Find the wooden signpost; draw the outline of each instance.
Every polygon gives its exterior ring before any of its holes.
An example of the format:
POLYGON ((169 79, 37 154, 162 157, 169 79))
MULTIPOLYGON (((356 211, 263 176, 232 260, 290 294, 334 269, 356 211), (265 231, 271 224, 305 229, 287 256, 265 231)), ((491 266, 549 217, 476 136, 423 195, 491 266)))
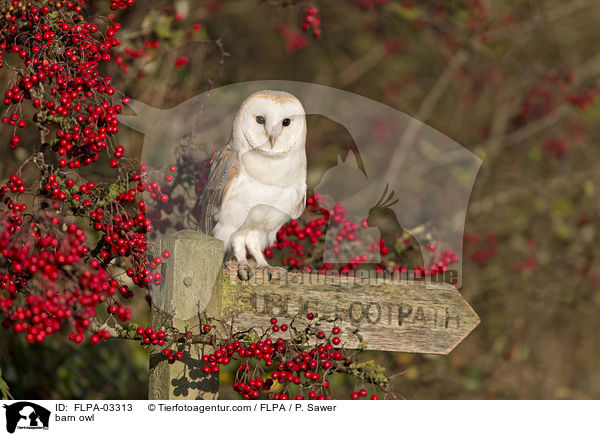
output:
MULTIPOLYGON (((313 312, 323 318, 336 319, 336 324, 342 328, 341 337, 347 348, 362 347, 369 350, 447 354, 463 340, 480 322, 478 316, 452 285, 386 280, 360 273, 352 277, 298 273, 294 272, 268 280, 265 274, 256 276, 248 282, 240 282, 236 270, 222 270, 223 245, 221 241, 197 232, 186 230, 169 236, 159 241, 161 250, 170 249, 171 257, 163 269, 163 286, 153 292, 152 324, 159 328, 167 318, 181 331, 198 324, 200 317, 216 318, 233 322, 235 332, 268 326, 270 318, 277 317, 283 322, 296 318, 300 322, 305 321, 304 313, 313 312)), ((171 365, 161 358, 159 348, 151 353, 149 399, 216 399, 218 395, 218 377, 212 376, 206 377, 201 370, 201 356, 212 351, 209 345, 199 344, 193 346, 191 356, 171 365)))

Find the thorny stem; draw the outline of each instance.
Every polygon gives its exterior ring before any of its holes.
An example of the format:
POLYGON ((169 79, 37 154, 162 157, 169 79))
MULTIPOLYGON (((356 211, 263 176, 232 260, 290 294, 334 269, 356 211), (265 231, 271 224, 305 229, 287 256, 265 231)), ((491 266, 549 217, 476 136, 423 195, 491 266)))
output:
MULTIPOLYGON (((335 372, 345 374, 352 375, 365 382, 373 384, 387 393, 391 393, 391 386, 388 379, 375 380, 372 375, 372 372, 362 366, 356 366, 352 359, 345 359, 347 360, 333 362, 332 367, 325 372, 330 373, 335 372)), ((193 335, 191 339, 187 339, 184 333, 177 332, 167 334, 165 338, 165 343, 205 344, 217 348, 229 344, 234 340, 238 340, 242 343, 248 343, 250 342, 242 338, 236 339, 241 334, 232 335, 232 337, 224 339, 218 338, 213 334, 199 334, 193 335)), ((111 338, 134 340, 138 341, 140 339, 130 334, 135 331, 126 328, 116 323, 112 327, 105 322, 101 325, 97 319, 94 319, 90 327, 91 331, 96 332, 100 330, 107 331, 111 338)), ((353 333, 360 337, 358 332, 353 333)))

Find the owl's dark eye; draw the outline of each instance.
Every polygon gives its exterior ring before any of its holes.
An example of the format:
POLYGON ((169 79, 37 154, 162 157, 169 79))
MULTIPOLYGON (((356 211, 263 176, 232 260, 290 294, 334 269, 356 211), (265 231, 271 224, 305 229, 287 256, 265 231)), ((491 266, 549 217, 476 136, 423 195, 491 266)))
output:
POLYGON ((257 116, 256 118, 256 122, 259 124, 265 124, 265 118, 262 116, 257 116))
POLYGON ((282 124, 285 128, 285 126, 289 126, 291 122, 292 121, 288 118, 285 118, 282 122, 282 124))

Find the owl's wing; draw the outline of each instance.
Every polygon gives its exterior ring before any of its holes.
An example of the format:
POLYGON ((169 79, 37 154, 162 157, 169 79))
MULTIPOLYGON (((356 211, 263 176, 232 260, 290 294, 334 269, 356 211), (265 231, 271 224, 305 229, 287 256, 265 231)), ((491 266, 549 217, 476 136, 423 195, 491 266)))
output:
POLYGON ((200 231, 206 234, 211 234, 216 222, 215 216, 219 211, 226 193, 231 183, 239 173, 239 159, 238 154, 229 144, 215 154, 212 160, 209 176, 200 200, 202 215, 200 223, 200 231))
POLYGON ((299 202, 296 207, 292 212, 292 216, 291 217, 292 219, 296 219, 302 215, 306 205, 306 190, 304 194, 304 195, 299 202))

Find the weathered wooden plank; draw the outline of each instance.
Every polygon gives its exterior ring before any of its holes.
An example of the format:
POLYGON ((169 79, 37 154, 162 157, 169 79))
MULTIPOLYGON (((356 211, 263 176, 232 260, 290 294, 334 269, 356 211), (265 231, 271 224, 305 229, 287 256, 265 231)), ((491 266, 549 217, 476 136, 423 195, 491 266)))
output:
MULTIPOLYGON (((358 329, 368 349, 375 350, 446 354, 458 345, 480 322, 479 317, 452 285, 414 282, 376 279, 365 274, 358 277, 344 277, 297 273, 289 273, 284 277, 267 280, 266 275, 258 275, 248 282, 240 282, 235 269, 225 269, 223 279, 222 317, 235 317, 235 330, 267 327, 271 317, 278 317, 281 322, 288 322, 297 314, 315 313, 321 316, 338 317, 340 321, 335 324, 342 328, 342 339, 348 348, 356 348, 361 341, 351 332, 358 329)), ((298 321, 305 322, 305 316, 298 316, 298 321)))
MULTIPOLYGON (((201 317, 215 317, 221 314, 221 268, 224 250, 222 241, 218 240, 197 232, 187 230, 175 233, 156 242, 160 251, 169 250, 171 254, 168 264, 163 264, 163 286, 151 289, 152 301, 151 324, 156 329, 162 327, 166 321, 183 333, 194 326, 194 331, 198 331, 201 317)), ((170 364, 161 355, 162 347, 153 347, 150 358, 149 399, 218 399, 218 374, 205 375, 201 370, 201 357, 214 351, 211 346, 203 344, 194 344, 181 362, 170 364)))

